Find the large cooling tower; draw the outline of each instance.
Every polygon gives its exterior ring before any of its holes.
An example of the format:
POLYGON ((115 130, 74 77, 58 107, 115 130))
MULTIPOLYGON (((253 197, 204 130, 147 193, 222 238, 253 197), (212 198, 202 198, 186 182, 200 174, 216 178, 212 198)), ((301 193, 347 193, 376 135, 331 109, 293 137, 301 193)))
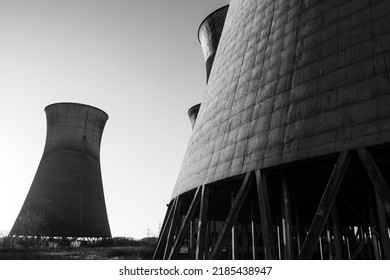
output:
POLYGON ((109 115, 101 110, 91 106, 73 103, 58 103, 50 105, 45 108, 47 120, 47 132, 44 152, 34 179, 22 208, 10 233, 12 235, 37 236, 82 237, 111 237, 104 197, 100 164, 100 147, 103 130, 109 115))
POLYGON ((390 249, 388 219, 390 215, 390 200, 388 164, 390 153, 390 0, 367 1, 327 0, 232 0, 230 4, 202 103, 174 189, 154 258, 237 259, 294 259, 390 259, 390 249))

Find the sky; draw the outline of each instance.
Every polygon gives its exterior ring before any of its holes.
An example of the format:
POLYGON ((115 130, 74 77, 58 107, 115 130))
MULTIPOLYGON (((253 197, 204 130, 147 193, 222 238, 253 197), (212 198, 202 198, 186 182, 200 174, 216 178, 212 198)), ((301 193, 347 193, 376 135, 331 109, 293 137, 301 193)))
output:
POLYGON ((202 101, 206 83, 204 58, 197 37, 198 28, 203 19, 213 11, 230 2, 226 0, 0 0, 0 116, 1 126, 0 149, 0 235, 8 233, 12 227, 25 199, 42 156, 46 134, 46 119, 44 108, 50 104, 60 102, 73 102, 91 105, 101 109, 109 115, 103 135, 101 147, 101 165, 106 206, 112 235, 139 238, 156 235, 164 217, 191 133, 191 126, 186 112, 190 107, 202 101))

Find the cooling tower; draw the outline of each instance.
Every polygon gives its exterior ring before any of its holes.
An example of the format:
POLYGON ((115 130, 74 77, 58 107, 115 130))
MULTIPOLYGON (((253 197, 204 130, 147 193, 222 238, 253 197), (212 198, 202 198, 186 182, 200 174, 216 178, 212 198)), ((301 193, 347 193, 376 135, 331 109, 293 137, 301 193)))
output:
MULTIPOLYGON (((390 205, 389 177, 390 143, 390 1, 304 0, 232 0, 230 4, 202 103, 166 214, 155 255, 157 259, 389 259, 390 255, 389 227, 390 205)), ((201 43, 207 60, 214 48, 211 43, 201 43)))
POLYGON ((193 106, 188 110, 188 114, 191 124, 193 130, 194 124, 195 126, 196 121, 200 108, 201 104, 197 104, 193 106))
POLYGON ((104 197, 100 164, 100 149, 102 134, 108 115, 101 110, 91 106, 73 103, 58 103, 50 105, 45 108, 47 120, 47 131, 45 147, 39 166, 25 201, 13 227, 10 234, 14 235, 35 236, 84 237, 111 237, 104 197))
POLYGON ((204 20, 201 24, 198 31, 198 39, 201 45, 203 51, 204 57, 206 64, 206 80, 208 81, 218 46, 222 32, 227 12, 229 6, 227 5, 215 11, 208 16, 204 20))
MULTIPOLYGON (((201 24, 198 30, 198 39, 201 45, 203 52, 206 65, 206 82, 208 81, 218 46, 229 6, 227 5, 215 11, 208 16, 204 20, 201 24)), ((189 116, 192 128, 193 130, 200 108, 201 104, 197 104, 188 109, 188 116, 189 116)))

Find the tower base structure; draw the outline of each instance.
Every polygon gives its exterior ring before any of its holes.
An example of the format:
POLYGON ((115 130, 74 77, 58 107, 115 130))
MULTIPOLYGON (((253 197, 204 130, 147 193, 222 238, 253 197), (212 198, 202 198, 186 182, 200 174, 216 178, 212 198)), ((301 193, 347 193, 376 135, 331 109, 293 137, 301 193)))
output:
POLYGON ((385 171, 390 167, 390 144, 372 147, 365 147, 269 168, 253 171, 206 185, 174 197, 168 206, 153 259, 325 259, 329 260, 348 259, 390 259, 389 219, 390 215, 390 190, 388 185, 390 173, 385 171))

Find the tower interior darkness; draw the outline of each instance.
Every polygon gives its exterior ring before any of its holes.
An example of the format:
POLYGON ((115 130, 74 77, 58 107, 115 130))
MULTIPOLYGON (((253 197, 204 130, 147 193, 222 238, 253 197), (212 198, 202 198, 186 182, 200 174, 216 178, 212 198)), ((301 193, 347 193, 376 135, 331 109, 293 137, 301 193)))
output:
POLYGON ((105 124, 108 119, 108 115, 100 109, 87 105, 72 103, 59 103, 50 105, 45 108, 47 120, 47 130, 46 141, 43 154, 37 171, 24 203, 9 235, 38 236, 79 237, 111 237, 104 197, 100 164, 100 148, 102 135, 105 124))

